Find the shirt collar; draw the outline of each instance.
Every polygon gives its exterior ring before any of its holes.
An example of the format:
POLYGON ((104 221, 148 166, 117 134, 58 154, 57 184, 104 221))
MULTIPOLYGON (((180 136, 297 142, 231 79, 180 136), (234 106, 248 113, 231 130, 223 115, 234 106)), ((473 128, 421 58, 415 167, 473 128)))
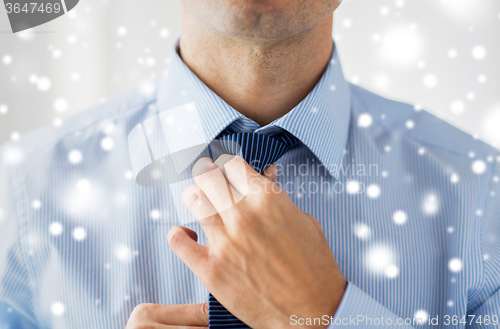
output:
MULTIPOLYGON (((351 104, 350 88, 343 74, 336 46, 334 46, 330 62, 322 77, 314 88, 298 105, 285 115, 272 122, 267 126, 256 129, 256 133, 265 133, 279 127, 288 131, 298 138, 305 146, 309 148, 322 163, 332 176, 338 178, 340 165, 342 160, 347 141, 350 120, 351 104)), ((157 99, 158 113, 190 103, 195 103, 208 142, 212 140, 228 126, 239 119, 250 120, 234 109, 211 90, 187 67, 178 54, 178 39, 174 44, 166 71, 159 84, 157 99)))

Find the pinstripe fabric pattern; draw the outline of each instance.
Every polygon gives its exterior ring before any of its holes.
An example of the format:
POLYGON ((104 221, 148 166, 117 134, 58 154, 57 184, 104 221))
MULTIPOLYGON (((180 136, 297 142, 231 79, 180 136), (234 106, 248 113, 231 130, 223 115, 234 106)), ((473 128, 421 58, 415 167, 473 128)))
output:
MULTIPOLYGON (((253 133, 230 133, 235 127, 224 130, 218 137, 220 143, 221 149, 217 151, 215 156, 212 149, 212 158, 215 159, 222 154, 239 155, 253 167, 258 172, 262 174, 267 167, 275 162, 298 141, 293 135, 283 130, 280 135, 271 136, 253 133), (224 143, 228 141, 232 143, 224 143)), ((229 312, 210 293, 209 298, 209 327, 214 329, 235 328, 250 328, 229 312)))
POLYGON ((208 298, 209 308, 209 328, 218 329, 222 329, 233 328, 238 329, 251 328, 237 318, 222 306, 212 294, 209 294, 209 300, 208 298))
POLYGON ((212 147, 211 153, 213 159, 217 159, 220 155, 224 154, 239 155, 253 167, 258 173, 263 173, 266 168, 280 158, 286 152, 298 141, 294 136, 284 130, 281 135, 270 136, 262 134, 250 133, 236 133, 228 134, 223 132, 218 138, 220 142, 220 148, 216 150, 212 147))
MULTIPOLYGON (((444 324, 445 316, 492 318, 500 313, 500 155, 498 151, 418 108, 382 98, 344 80, 336 48, 331 62, 317 85, 305 99, 286 115, 265 127, 260 127, 233 109, 199 80, 173 50, 166 73, 157 81, 113 98, 64 122, 61 127, 44 127, 0 148, 0 329, 53 328, 98 329, 123 328, 133 308, 141 302, 171 304, 207 302, 208 291, 168 247, 166 236, 172 226, 180 223, 169 188, 146 188, 134 183, 127 137, 134 127, 151 117, 177 106, 195 102, 207 139, 212 140, 230 125, 233 130, 270 134, 284 129, 301 141, 277 161, 280 171, 278 182, 299 208, 317 218, 348 285, 332 326, 348 326, 343 319, 359 315, 372 318, 439 317, 439 325, 431 328, 500 328, 499 324, 462 323, 444 324)), ((188 227, 198 232, 200 244, 207 241, 198 223, 189 223, 188 227)))

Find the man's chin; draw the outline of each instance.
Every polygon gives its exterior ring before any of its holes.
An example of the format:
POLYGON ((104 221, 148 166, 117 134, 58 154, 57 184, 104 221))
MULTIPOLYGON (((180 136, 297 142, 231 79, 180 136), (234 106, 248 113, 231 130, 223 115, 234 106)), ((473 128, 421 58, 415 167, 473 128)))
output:
MULTIPOLYGON (((281 40, 290 37, 295 33, 294 22, 296 19, 286 6, 281 5, 286 8, 279 8, 266 4, 260 4, 261 1, 254 0, 237 7, 228 8, 226 18, 226 24, 221 26, 220 32, 227 34, 233 37, 257 41, 257 40, 266 41, 281 40)), ((247 2, 245 1, 237 1, 240 2, 247 2)))
POLYGON ((301 0, 215 0, 204 2, 197 0, 181 0, 189 12, 200 22, 214 30, 228 36, 253 43, 272 43, 286 40, 313 28, 321 22, 333 12, 340 0, 316 0, 309 2, 301 0))

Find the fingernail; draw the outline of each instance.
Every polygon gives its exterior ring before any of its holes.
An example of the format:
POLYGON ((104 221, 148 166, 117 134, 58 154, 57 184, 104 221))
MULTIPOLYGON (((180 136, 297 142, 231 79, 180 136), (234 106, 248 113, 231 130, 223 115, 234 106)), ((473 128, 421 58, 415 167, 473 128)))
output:
POLYGON ((201 158, 201 159, 197 161, 195 165, 193 166, 192 173, 193 177, 199 176, 210 171, 214 169, 215 167, 211 159, 207 158, 201 158))
POLYGON ((224 154, 220 156, 219 156, 215 163, 217 166, 222 167, 228 162, 234 158, 234 155, 224 154))

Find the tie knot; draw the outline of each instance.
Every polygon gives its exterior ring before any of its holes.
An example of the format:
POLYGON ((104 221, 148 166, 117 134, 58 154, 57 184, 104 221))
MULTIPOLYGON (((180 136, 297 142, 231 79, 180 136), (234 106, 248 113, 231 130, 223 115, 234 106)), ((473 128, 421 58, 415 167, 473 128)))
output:
POLYGON ((213 159, 217 159, 220 155, 225 154, 238 155, 247 161, 257 172, 262 173, 267 167, 275 162, 293 146, 299 140, 287 131, 284 131, 278 135, 271 136, 255 133, 248 132, 232 133, 226 133, 225 131, 217 137, 217 141, 210 144, 210 151, 213 159))

